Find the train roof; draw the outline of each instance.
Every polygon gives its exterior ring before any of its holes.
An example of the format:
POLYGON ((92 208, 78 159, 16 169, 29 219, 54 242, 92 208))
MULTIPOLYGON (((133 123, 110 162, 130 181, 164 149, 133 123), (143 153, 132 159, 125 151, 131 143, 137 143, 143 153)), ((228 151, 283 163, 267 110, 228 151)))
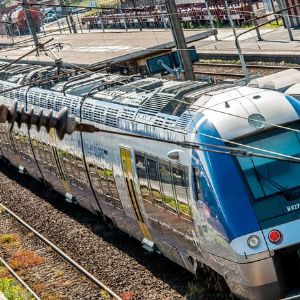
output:
MULTIPOLYGON (((27 91, 28 87, 21 88, 4 94, 5 96, 23 101, 27 95, 29 104, 51 109, 58 110, 65 106, 69 108, 69 112, 79 117, 81 101, 85 100, 82 109, 82 117, 87 120, 106 125, 126 130, 133 128, 131 124, 161 128, 169 129, 173 131, 186 132, 194 116, 201 114, 210 119, 212 124, 219 132, 222 138, 233 139, 256 130, 249 122, 249 116, 255 114, 262 115, 268 122, 279 124, 298 119, 298 115, 287 100, 285 95, 276 91, 264 90, 256 88, 235 86, 231 84, 221 84, 215 85, 206 81, 188 81, 182 82, 151 78, 132 77, 102 73, 93 73, 88 75, 82 74, 63 79, 52 84, 48 88, 32 87, 27 91)), ((0 84, 2 90, 26 83, 30 79, 35 78, 34 70, 16 66, 0 74, 0 79, 5 79, 0 84), (18 75, 22 72, 26 73, 21 83, 18 75)), ((49 73, 49 69, 37 65, 36 70, 37 74, 43 70, 49 73)), ((199 125, 193 124, 194 128, 199 125)))

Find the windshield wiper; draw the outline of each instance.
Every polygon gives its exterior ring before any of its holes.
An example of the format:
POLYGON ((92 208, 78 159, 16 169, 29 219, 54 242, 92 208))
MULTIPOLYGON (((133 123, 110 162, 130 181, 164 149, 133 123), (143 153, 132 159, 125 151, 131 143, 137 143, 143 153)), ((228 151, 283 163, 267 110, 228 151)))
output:
POLYGON ((294 195, 283 186, 279 184, 279 183, 272 179, 261 174, 256 171, 255 172, 255 173, 258 178, 258 179, 263 180, 276 188, 281 192, 288 202, 295 199, 295 195, 294 195))

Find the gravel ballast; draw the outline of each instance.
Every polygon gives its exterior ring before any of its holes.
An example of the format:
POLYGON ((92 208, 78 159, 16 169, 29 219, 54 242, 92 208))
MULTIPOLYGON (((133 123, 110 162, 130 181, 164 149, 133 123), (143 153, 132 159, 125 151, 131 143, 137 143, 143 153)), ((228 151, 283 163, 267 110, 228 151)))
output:
POLYGON ((193 275, 162 256, 157 254, 150 254, 141 248, 141 243, 115 229, 109 229, 99 218, 80 208, 65 202, 62 196, 48 189, 43 185, 32 178, 23 174, 19 174, 15 168, 0 161, 0 201, 23 219, 34 228, 55 244, 81 265, 121 296, 135 295, 131 299, 162 299, 166 300, 183 299, 187 291, 188 283, 193 280, 193 275))

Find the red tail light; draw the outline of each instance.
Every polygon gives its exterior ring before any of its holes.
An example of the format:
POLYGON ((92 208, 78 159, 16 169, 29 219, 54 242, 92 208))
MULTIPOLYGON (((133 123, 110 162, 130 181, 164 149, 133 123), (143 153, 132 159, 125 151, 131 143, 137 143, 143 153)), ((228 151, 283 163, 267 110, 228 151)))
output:
POLYGON ((270 241, 270 242, 275 243, 275 244, 280 242, 282 240, 282 236, 283 237, 281 232, 277 230, 271 230, 268 235, 268 237, 270 241))

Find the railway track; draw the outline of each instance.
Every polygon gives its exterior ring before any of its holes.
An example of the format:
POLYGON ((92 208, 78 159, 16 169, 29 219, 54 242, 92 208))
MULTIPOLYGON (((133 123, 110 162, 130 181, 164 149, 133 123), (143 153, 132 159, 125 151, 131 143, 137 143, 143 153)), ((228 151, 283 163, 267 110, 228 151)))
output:
MULTIPOLYGON (((65 202, 63 197, 48 189, 28 176, 18 173, 16 169, 0 160, 0 202, 16 213, 29 224, 71 257, 76 257, 76 261, 97 278, 107 285, 123 299, 134 300, 140 299, 155 300, 163 299, 168 300, 194 299, 190 294, 194 295, 197 284, 193 275, 160 255, 147 253, 141 246, 139 242, 116 229, 110 229, 97 217, 78 207, 65 202)), ((198 292, 202 294, 206 292, 206 288, 200 285, 198 292)), ((5 220, 0 213, 0 231, 5 220)), ((93 299, 93 298, 82 297, 81 299, 93 299)))
POLYGON ((29 225, 21 218, 5 206, 0 203, 0 220, 1 224, 0 235, 0 261, 8 271, 11 276, 15 278, 34 299, 84 299, 111 299, 122 300, 119 296, 108 287, 75 261, 63 251, 37 231, 29 225))
MULTIPOLYGON (((244 76, 242 72, 241 64, 225 63, 200 63, 202 62, 194 64, 195 74, 199 76, 208 76, 213 78, 217 80, 232 79, 242 79, 244 76)), ((300 66, 296 65, 286 65, 288 66, 280 65, 270 65, 252 64, 248 64, 247 67, 251 76, 264 76, 281 71, 292 68, 300 70, 300 66)))

